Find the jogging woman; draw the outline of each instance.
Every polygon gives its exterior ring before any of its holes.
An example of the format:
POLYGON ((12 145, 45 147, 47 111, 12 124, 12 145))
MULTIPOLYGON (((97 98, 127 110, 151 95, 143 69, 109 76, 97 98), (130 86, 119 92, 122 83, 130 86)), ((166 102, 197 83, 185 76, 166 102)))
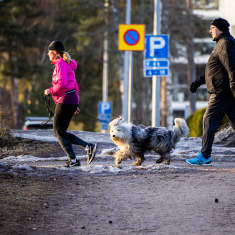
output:
POLYGON ((68 157, 68 160, 65 166, 69 167, 72 166, 80 166, 80 161, 77 159, 72 147, 72 143, 78 145, 84 148, 88 157, 87 162, 89 164, 94 160, 96 152, 96 144, 88 143, 80 138, 68 132, 67 131, 70 122, 74 113, 79 113, 79 101, 80 101, 78 84, 75 77, 75 70, 77 69, 77 65, 76 61, 71 58, 68 52, 66 52, 64 46, 62 42, 57 40, 50 43, 48 49, 48 53, 49 59, 54 66, 54 71, 52 77, 52 86, 48 89, 44 90, 44 95, 51 95, 56 105, 55 109, 53 125, 54 134, 58 140, 61 147, 68 157))

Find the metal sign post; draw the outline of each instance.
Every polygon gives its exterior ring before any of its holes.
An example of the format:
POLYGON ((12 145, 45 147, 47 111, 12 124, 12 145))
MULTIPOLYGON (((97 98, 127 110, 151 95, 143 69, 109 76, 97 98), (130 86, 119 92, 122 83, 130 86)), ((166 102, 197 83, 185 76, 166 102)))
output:
POLYGON ((129 54, 129 84, 128 86, 129 90, 128 94, 129 92, 128 101, 128 122, 131 122, 132 118, 132 111, 131 107, 132 103, 132 95, 133 79, 133 58, 132 51, 130 51, 129 54))
POLYGON ((131 114, 132 108, 131 110, 132 100, 132 86, 133 80, 132 82, 133 70, 133 55, 132 51, 142 51, 144 50, 144 46, 145 36, 144 38, 145 30, 145 25, 141 24, 130 24, 131 20, 131 0, 127 0, 126 9, 126 24, 120 24, 119 27, 119 50, 124 50, 125 52, 124 65, 124 90, 122 112, 123 119, 126 121, 131 122, 131 114))
POLYGON ((132 79, 133 73, 133 55, 132 51, 142 51, 144 50, 145 32, 145 25, 141 24, 120 24, 119 27, 119 50, 124 50, 125 52, 124 75, 124 89, 123 110, 123 119, 129 122, 131 122, 131 116, 132 108, 131 110, 132 100, 132 89, 133 77, 132 79))
MULTIPOLYGON (((153 76, 152 79, 152 125, 153 127, 160 126, 160 86, 161 82, 160 77, 158 80, 157 76, 153 76)), ((154 0, 154 15, 153 30, 153 34, 155 35, 160 34, 160 0, 154 0)))
MULTIPOLYGON (((132 94, 129 94, 129 63, 129 53, 130 53, 129 51, 125 51, 124 68, 124 89, 123 106, 123 112, 122 117, 123 115, 124 120, 128 120, 128 111, 130 107, 128 107, 128 97, 132 94)), ((126 24, 130 24, 131 20, 131 0, 127 0, 126 11, 126 24)))
MULTIPOLYGON (((106 31, 104 33, 104 43, 103 62, 103 75, 102 92, 102 101, 105 102, 108 100, 108 63, 109 59, 108 50, 108 32, 106 28, 106 31)), ((108 0, 105 0, 104 6, 105 8, 105 22, 107 25, 107 16, 108 12, 109 2, 108 0)))

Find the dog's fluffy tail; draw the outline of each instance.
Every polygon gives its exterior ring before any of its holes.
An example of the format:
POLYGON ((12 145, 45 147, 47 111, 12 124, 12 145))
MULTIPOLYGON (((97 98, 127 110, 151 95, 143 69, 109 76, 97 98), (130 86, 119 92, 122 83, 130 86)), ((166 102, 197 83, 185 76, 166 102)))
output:
POLYGON ((181 137, 186 136, 188 135, 189 131, 189 129, 187 125, 185 120, 181 118, 175 118, 174 122, 175 124, 174 128, 174 132, 173 141, 175 145, 178 141, 179 141, 181 137))

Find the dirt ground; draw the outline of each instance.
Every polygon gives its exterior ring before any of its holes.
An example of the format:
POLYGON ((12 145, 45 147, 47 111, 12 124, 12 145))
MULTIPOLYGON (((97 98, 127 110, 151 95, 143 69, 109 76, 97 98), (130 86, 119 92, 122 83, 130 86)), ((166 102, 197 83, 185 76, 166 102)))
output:
MULTIPOLYGON (((29 175, 23 169, 13 173, 7 169, 0 173, 0 235, 13 235, 52 235, 56 234, 107 235, 137 234, 174 235, 191 234, 210 235, 235 234, 235 169, 218 169, 204 170, 198 167, 198 170, 184 171, 177 169, 163 169, 153 173, 147 173, 143 170, 134 173, 103 176, 87 174, 75 175, 62 171, 58 172, 54 169, 38 169, 36 174, 29 175)), ((58 144, 19 139, 18 145, 2 148, 0 158, 11 155, 25 154, 29 153, 35 156, 45 157, 52 156, 64 156, 58 144)))

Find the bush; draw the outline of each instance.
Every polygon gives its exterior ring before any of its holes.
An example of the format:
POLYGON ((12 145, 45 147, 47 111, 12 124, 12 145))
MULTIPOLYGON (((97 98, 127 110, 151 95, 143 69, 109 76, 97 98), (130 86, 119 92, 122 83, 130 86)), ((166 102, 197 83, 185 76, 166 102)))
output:
POLYGON ((10 129, 6 127, 2 127, 0 124, 0 147, 9 146, 13 145, 14 143, 14 139, 11 135, 10 133, 10 129))
MULTIPOLYGON (((198 110, 189 116, 187 120, 186 121, 190 130, 189 135, 191 137, 198 137, 202 136, 203 132, 203 116, 206 110, 206 108, 201 108, 203 109, 198 110)), ((222 131, 221 130, 228 127, 229 126, 229 122, 226 116, 225 116, 218 130, 218 131, 222 131)))
POLYGON ((206 108, 201 108, 203 109, 198 110, 189 116, 186 121, 190 130, 189 135, 191 137, 198 137, 202 136, 203 128, 203 116, 206 110, 206 108))

